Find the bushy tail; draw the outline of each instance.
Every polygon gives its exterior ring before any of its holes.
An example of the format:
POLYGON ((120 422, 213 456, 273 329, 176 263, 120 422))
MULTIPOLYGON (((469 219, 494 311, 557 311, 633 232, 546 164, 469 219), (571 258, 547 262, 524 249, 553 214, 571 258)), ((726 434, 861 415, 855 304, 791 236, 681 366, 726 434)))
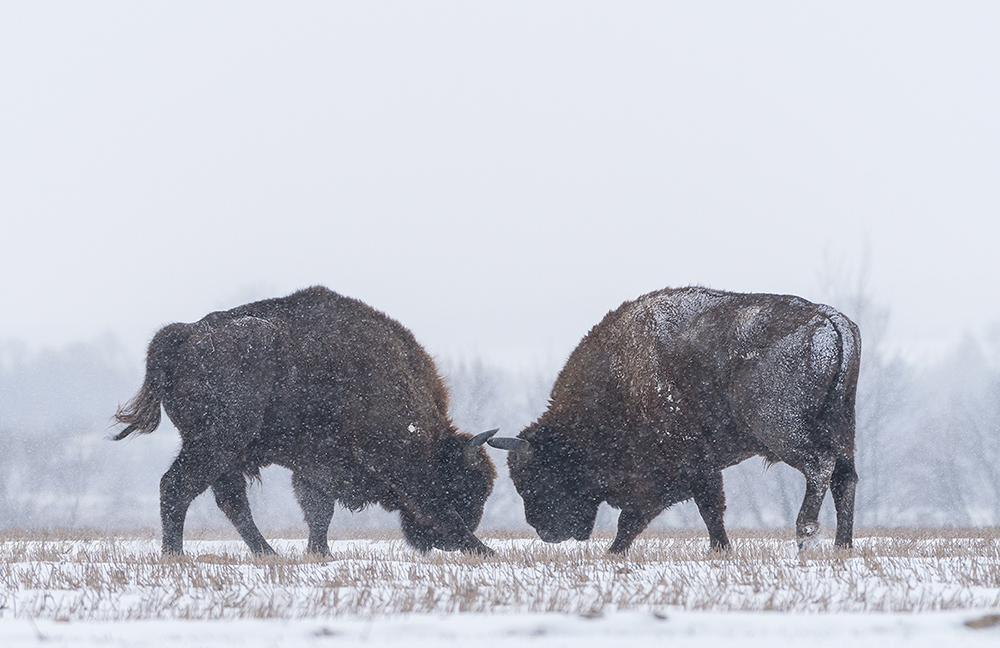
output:
POLYGON ((842 353, 841 370, 836 387, 849 395, 852 401, 857 387, 861 357, 861 335, 857 325, 843 314, 838 313, 835 317, 831 318, 840 336, 842 343, 842 353))
POLYGON ((191 335, 190 324, 173 324, 163 328, 155 335, 148 348, 146 364, 146 373, 142 389, 123 407, 119 407, 114 417, 117 423, 126 425, 125 429, 113 437, 113 440, 121 440, 135 432, 146 434, 153 432, 158 426, 161 420, 161 404, 167 390, 170 365, 175 356, 177 347, 191 335))
POLYGON ((840 422, 842 428, 839 440, 847 457, 853 460, 854 446, 856 394, 861 358, 861 336, 858 327, 849 318, 831 308, 827 314, 837 331, 841 341, 841 364, 827 405, 833 409, 832 413, 840 422))

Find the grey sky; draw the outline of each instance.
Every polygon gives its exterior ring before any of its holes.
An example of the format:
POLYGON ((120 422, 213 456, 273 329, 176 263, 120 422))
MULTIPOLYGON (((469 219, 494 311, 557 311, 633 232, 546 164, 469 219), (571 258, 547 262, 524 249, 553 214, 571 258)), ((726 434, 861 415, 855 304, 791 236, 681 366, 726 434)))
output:
POLYGON ((792 293, 819 300, 820 275, 834 265, 856 268, 866 248, 871 254, 871 290, 892 309, 891 337, 906 345, 940 344, 1000 321, 1000 38, 999 3, 703 3, 289 3, 2 3, 0 17, 0 340, 19 339, 35 346, 58 345, 112 331, 137 351, 162 323, 195 320, 209 311, 319 283, 367 302, 405 323, 435 355, 481 355, 521 363, 563 355, 610 308, 651 289, 697 283, 728 290, 792 293))

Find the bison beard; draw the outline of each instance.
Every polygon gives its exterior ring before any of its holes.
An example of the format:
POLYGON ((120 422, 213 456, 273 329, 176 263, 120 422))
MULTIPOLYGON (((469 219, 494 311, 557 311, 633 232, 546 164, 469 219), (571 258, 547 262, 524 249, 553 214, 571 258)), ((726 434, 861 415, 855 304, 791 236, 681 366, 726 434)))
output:
POLYGON ((493 552, 474 536, 496 473, 482 445, 496 430, 473 436, 457 432, 447 413, 448 394, 431 359, 404 326, 364 304, 317 286, 284 298, 267 300, 212 314, 195 323, 167 325, 155 335, 148 349, 145 381, 139 393, 115 417, 126 426, 114 439, 157 429, 161 405, 182 436, 182 449, 160 483, 164 553, 182 553, 185 514, 193 499, 211 486, 217 503, 254 553, 274 553, 253 521, 246 493, 246 479, 258 476, 260 468, 274 463, 292 469, 293 487, 309 529, 308 551, 328 554, 327 533, 336 501, 355 511, 373 502, 400 513, 404 534, 409 544, 422 551, 436 548, 488 554, 493 552))
POLYGON ((851 547, 856 476, 854 465, 855 395, 860 361, 860 334, 856 326, 837 310, 790 296, 727 293, 700 288, 664 289, 623 304, 594 327, 575 349, 554 384, 547 412, 515 438, 491 438, 489 444, 509 451, 510 476, 524 501, 526 519, 546 542, 589 538, 601 501, 621 509, 617 535, 608 551, 622 554, 656 516, 672 504, 693 498, 708 529, 712 548, 729 547, 723 521, 725 502, 721 471, 754 455, 788 463, 806 476, 806 493, 795 524, 799 547, 818 531, 818 513, 827 488, 831 489, 837 513, 836 546, 851 547))

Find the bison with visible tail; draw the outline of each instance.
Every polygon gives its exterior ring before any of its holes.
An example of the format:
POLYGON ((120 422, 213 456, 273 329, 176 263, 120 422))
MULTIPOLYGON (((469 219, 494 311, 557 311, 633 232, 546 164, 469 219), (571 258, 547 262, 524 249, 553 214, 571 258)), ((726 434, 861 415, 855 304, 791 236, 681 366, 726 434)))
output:
POLYGON ((114 439, 157 429, 161 405, 182 436, 181 451, 159 483, 164 553, 181 553, 185 515, 192 500, 211 486, 217 502, 254 553, 274 553, 251 518, 245 479, 257 476, 261 467, 274 463, 293 470, 293 486, 309 527, 309 551, 328 554, 327 533, 337 500, 353 511, 375 502, 390 510, 399 510, 405 539, 420 551, 436 548, 488 554, 493 552, 474 536, 496 473, 482 445, 495 431, 475 436, 458 433, 448 415, 448 393, 430 357, 403 325, 362 303, 317 286, 283 298, 267 300, 212 314, 193 324, 171 324, 158 331, 149 346, 144 386, 131 402, 117 412, 117 422, 127 425, 114 439))
POLYGON ((799 546, 818 531, 818 513, 827 488, 831 488, 837 515, 836 546, 851 547, 856 474, 854 465, 855 399, 862 343, 857 326, 836 310, 791 296, 729 293, 694 287, 652 292, 609 313, 577 346, 555 382, 548 410, 515 438, 492 438, 489 444, 507 450, 511 477, 524 502, 526 518, 545 542, 589 538, 600 502, 621 509, 617 535, 608 551, 623 554, 654 517, 672 504, 693 498, 708 528, 712 548, 729 546, 723 520, 725 505, 721 470, 758 454, 770 462, 784 461, 806 475, 805 497, 795 525, 799 546))

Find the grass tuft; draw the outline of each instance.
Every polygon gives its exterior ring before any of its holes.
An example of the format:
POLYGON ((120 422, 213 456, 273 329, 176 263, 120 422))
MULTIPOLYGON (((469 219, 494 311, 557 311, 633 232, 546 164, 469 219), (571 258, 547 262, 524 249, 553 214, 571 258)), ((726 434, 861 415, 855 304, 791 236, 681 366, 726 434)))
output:
POLYGON ((619 610, 635 610, 666 618, 671 610, 841 612, 919 612, 960 609, 987 612, 1000 608, 1000 532, 995 528, 971 529, 861 529, 851 550, 836 549, 829 541, 798 552, 787 530, 733 532, 730 551, 711 552, 703 532, 644 533, 625 557, 606 555, 610 536, 549 546, 526 533, 483 533, 483 540, 498 552, 490 557, 439 552, 421 554, 408 548, 395 533, 375 538, 348 535, 331 541, 332 557, 320 558, 305 553, 305 539, 289 532, 290 538, 272 541, 279 555, 255 558, 238 540, 203 537, 186 541, 186 556, 164 556, 149 532, 104 534, 94 531, 6 531, 0 534, 0 616, 76 621, 151 619, 213 619, 373 617, 419 614, 556 612, 594 618, 619 610))

